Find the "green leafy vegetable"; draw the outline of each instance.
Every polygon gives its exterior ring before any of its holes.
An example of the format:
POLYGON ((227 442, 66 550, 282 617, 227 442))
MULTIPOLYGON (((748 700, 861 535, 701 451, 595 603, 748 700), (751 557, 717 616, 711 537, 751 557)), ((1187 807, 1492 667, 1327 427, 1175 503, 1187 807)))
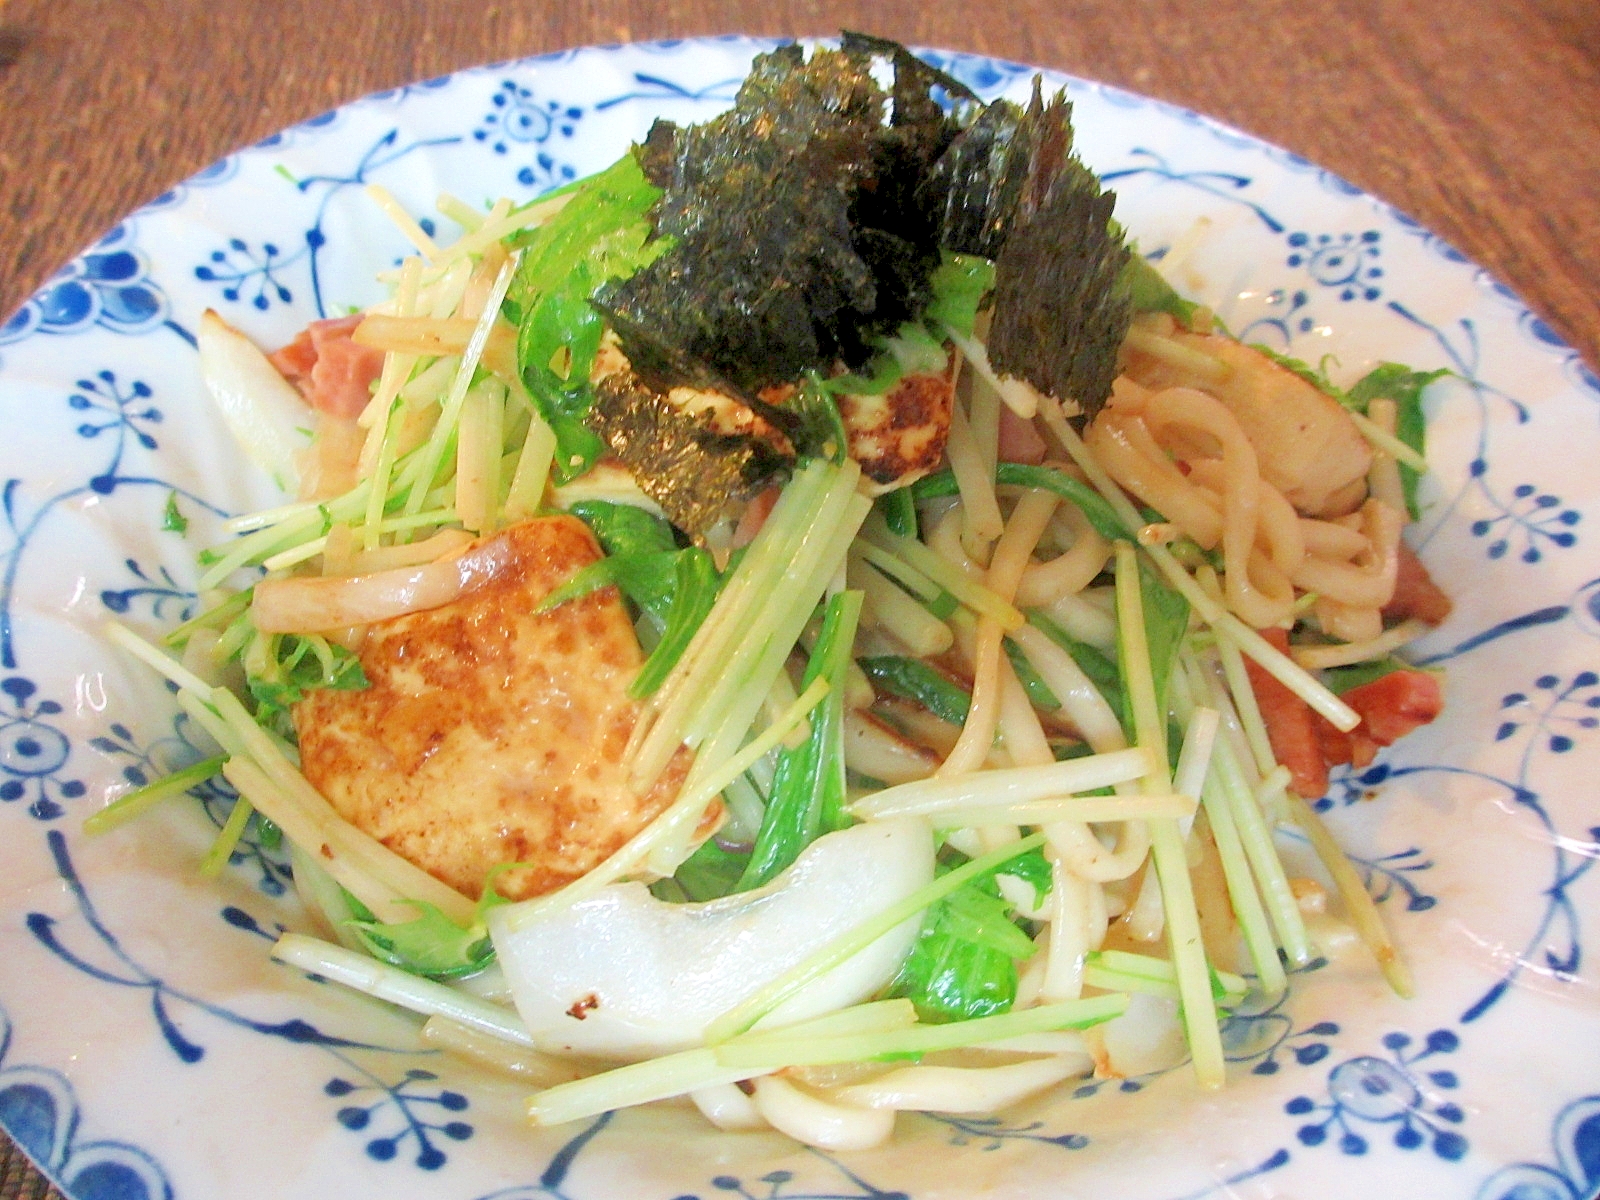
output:
POLYGON ((638 607, 664 622, 671 605, 678 550, 625 552, 605 557, 582 568, 565 583, 553 590, 540 602, 535 611, 544 612, 584 597, 607 586, 615 585, 638 607))
POLYGON ((819 836, 850 823, 843 811, 846 787, 843 734, 845 677, 863 598, 860 591, 844 591, 831 597, 801 685, 802 691, 820 677, 826 677, 831 689, 810 715, 810 734, 799 747, 780 750, 766 811, 748 863, 740 879, 738 890, 752 890, 770 881, 797 858, 802 850, 819 836))
MULTIPOLYGON (((397 923, 381 923, 369 914, 348 923, 369 953, 380 960, 418 975, 438 980, 459 978, 479 972, 493 961, 494 952, 486 927, 479 924, 466 928, 456 925, 433 904, 412 900, 420 915, 412 921, 397 923)), ((349 897, 353 906, 360 903, 349 897)))
POLYGON ((1096 647, 1072 637, 1040 610, 1031 610, 1026 614, 1029 622, 1069 654, 1113 710, 1120 715, 1126 710, 1126 702, 1122 680, 1115 662, 1096 647))
POLYGON ((610 168, 578 184, 566 205, 552 219, 522 237, 522 257, 504 302, 504 313, 519 327, 518 360, 523 379, 545 419, 558 436, 553 469, 559 483, 583 473, 604 450, 604 444, 583 421, 594 398, 589 377, 604 330, 604 317, 590 304, 590 296, 610 279, 630 276, 672 246, 670 240, 655 239, 646 214, 661 194, 644 176, 633 156, 625 156, 610 168))
POLYGON ((944 324, 963 336, 973 336, 978 312, 994 288, 995 266, 990 260, 977 255, 945 251, 931 279, 932 297, 923 318, 936 328, 944 324))
POLYGON ((161 527, 163 531, 183 534, 187 532, 189 525, 189 519, 183 515, 178 506, 178 496, 176 491, 170 491, 163 512, 161 527))
POLYGON ((1051 863, 1042 850, 1037 847, 1012 859, 997 870, 996 875, 1012 876, 1028 884, 1034 891, 1034 908, 1038 907, 1053 887, 1051 863))
MULTIPOLYGON (((1017 961, 1031 957, 1036 948, 1030 938, 1014 923, 1011 906, 1002 897, 992 871, 973 878, 930 907, 912 949, 890 989, 890 996, 910 998, 921 1021, 935 1023, 970 1019, 1009 1011, 1016 997, 1017 961)), ((1012 869, 1019 860, 1005 866, 1006 873, 1022 876, 1029 868, 1012 869)))
MULTIPOLYGON (((1422 408, 1422 394, 1427 386, 1441 377, 1450 374, 1449 370, 1417 371, 1401 364, 1385 363, 1375 368, 1349 388, 1349 404, 1364 414, 1373 399, 1386 398, 1396 403, 1396 437, 1421 454, 1425 453, 1425 419, 1422 408)), ((1412 521, 1420 517, 1417 499, 1418 471, 1402 462, 1399 468, 1407 506, 1412 521)))
POLYGON ((611 555, 648 551, 672 551, 678 547, 670 524, 650 511, 635 505, 598 500, 583 500, 572 504, 567 510, 588 525, 606 554, 611 555))
POLYGON ((629 695, 638 700, 653 694, 661 685, 676 664, 713 607, 722 583, 709 553, 697 547, 689 547, 673 555, 673 579, 670 600, 665 613, 665 627, 657 644, 629 687, 629 695))
POLYGON ((1194 315, 1199 305, 1182 297, 1168 282, 1155 266, 1141 254, 1134 252, 1128 257, 1123 273, 1124 283, 1128 290, 1131 308, 1135 313, 1148 312, 1164 312, 1172 316, 1184 327, 1192 327, 1194 315))
MULTIPOLYGON (((1112 541, 1129 535, 1107 501, 1088 484, 1057 468, 1006 462, 997 463, 995 482, 999 485, 1032 488, 1051 491, 1079 508, 1098 533, 1112 541)), ((954 472, 947 469, 921 478, 911 485, 914 497, 919 501, 959 494, 954 472)))
POLYGON ((883 395, 910 372, 939 373, 947 366, 948 356, 941 339, 928 331, 947 325, 965 336, 971 336, 979 305, 993 285, 993 265, 975 256, 946 253, 930 281, 931 298, 920 320, 903 323, 893 336, 874 340, 876 352, 865 367, 866 374, 833 375, 823 382, 832 394, 883 395))
POLYGON ((970 707, 971 699, 967 691, 920 659, 896 656, 868 656, 857 659, 858 663, 876 689, 915 702, 936 716, 953 724, 964 724, 970 707))
POLYGON ((459 979, 480 972, 494 961, 495 952, 487 930, 487 912, 509 901, 494 887, 497 875, 516 868, 519 864, 506 862, 489 871, 471 925, 458 925, 430 902, 407 900, 420 914, 409 922, 381 923, 361 901, 345 889, 339 889, 353 917, 346 923, 373 957, 417 975, 437 980, 459 979))
POLYGON ((1343 667, 1331 668, 1321 672, 1321 680, 1338 695, 1398 671, 1416 669, 1393 654, 1384 657, 1343 667))
POLYGON ((356 690, 369 686, 359 659, 346 649, 319 635, 305 634, 255 634, 242 655, 248 688, 256 704, 256 722, 286 735, 293 735, 291 709, 309 691, 321 688, 356 690))
POLYGON ((1019 646, 1009 638, 1004 638, 1002 643, 1013 670, 1024 689, 1032 706, 1043 711, 1055 711, 1061 707, 1061 702, 1034 669, 1019 646))
POLYGON ((913 493, 910 488, 902 487, 880 495, 874 502, 877 509, 882 515, 890 532, 900 537, 915 537, 919 536, 918 517, 913 493))
POLYGON ((798 390, 785 406, 785 411, 793 416, 799 431, 791 436, 800 459, 821 458, 839 465, 847 457, 848 436, 841 414, 831 392, 815 372, 808 372, 798 390))
POLYGON ((735 891, 750 859, 750 852, 727 849, 713 838, 703 842, 670 878, 657 881, 650 889, 658 898, 674 902, 700 902, 726 896, 735 891))

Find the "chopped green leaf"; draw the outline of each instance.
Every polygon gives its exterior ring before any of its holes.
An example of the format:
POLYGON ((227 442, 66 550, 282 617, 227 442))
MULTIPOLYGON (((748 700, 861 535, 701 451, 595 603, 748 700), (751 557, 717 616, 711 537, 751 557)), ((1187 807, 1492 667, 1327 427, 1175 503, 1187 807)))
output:
POLYGON ((572 504, 567 511, 585 522, 608 555, 641 551, 668 551, 678 548, 670 524, 650 511, 639 506, 600 500, 583 500, 572 504))
POLYGON ((965 723, 971 701, 969 692, 920 659, 897 656, 867 656, 856 660, 876 689, 913 701, 942 719, 958 726, 965 723))
POLYGON ((1042 850, 1037 847, 1012 859, 997 870, 996 874, 1016 877, 1032 887, 1034 894, 1034 908, 1038 907, 1051 890, 1053 884, 1051 863, 1042 850))
POLYGON ((457 979, 477 973, 492 963, 496 955, 487 930, 487 914, 491 909, 512 902, 500 894, 495 883, 499 876, 525 864, 510 862, 496 865, 487 872, 471 925, 458 925, 430 902, 407 900, 420 914, 412 921, 388 923, 378 921, 370 909, 346 889, 339 889, 353 916, 347 923, 373 957, 414 974, 437 980, 457 979))
POLYGON ((1192 327, 1194 315, 1199 305, 1182 297, 1167 281, 1157 268, 1141 254, 1134 252, 1129 257, 1124 268, 1123 277, 1129 292, 1131 308, 1135 312, 1164 312, 1172 316, 1185 328, 1192 327))
POLYGON ((1003 638, 1003 647, 1015 673, 1033 707, 1046 711, 1055 711, 1061 707, 1060 701, 1034 669, 1019 646, 1009 638, 1003 638))
POLYGON ((590 303, 591 295, 610 279, 631 275, 671 246, 670 240, 655 239, 647 214, 661 193, 645 177, 630 154, 606 170, 579 183, 567 204, 549 221, 521 237, 522 256, 504 302, 504 312, 518 327, 518 362, 523 379, 542 415, 557 435, 557 450, 552 467, 559 483, 584 473, 604 450, 604 444, 583 421, 594 399, 589 377, 604 329, 604 318, 590 303))
POLYGON ((934 329, 945 324, 966 338, 973 336, 978 311, 994 288, 995 266, 990 260, 974 254, 963 254, 946 250, 931 280, 932 298, 923 317, 934 329))
POLYGON ((1374 681, 1397 671, 1416 669, 1393 654, 1378 659, 1325 670, 1321 674, 1322 681, 1337 694, 1342 694, 1352 689, 1374 681))
MULTIPOLYGON (((1393 400, 1396 405, 1396 437, 1421 454, 1425 453, 1425 419, 1422 407, 1422 395, 1427 386, 1441 377, 1450 374, 1449 370, 1416 371, 1402 364, 1382 363, 1354 384, 1348 392, 1350 406, 1365 414, 1372 399, 1383 398, 1393 400)), ((1412 520, 1421 516, 1417 501, 1418 471, 1400 462, 1399 468, 1407 506, 1412 520)))
MULTIPOLYGON (((1079 508, 1098 533, 1110 540, 1128 537, 1128 533, 1107 501, 1089 485, 1064 471, 1052 467, 1000 462, 997 466, 995 481, 999 485, 1049 490, 1079 508)), ((914 497, 919 501, 959 494, 954 473, 947 469, 918 479, 911 486, 914 497)))
POLYGON ((1126 705, 1121 677, 1115 662, 1096 647, 1072 637, 1040 610, 1031 610, 1026 614, 1028 621, 1069 654, 1113 710, 1119 714, 1123 713, 1126 705))
POLYGON ((889 530, 899 537, 918 537, 918 516, 912 491, 905 486, 880 495, 875 501, 875 506, 882 515, 889 530))
POLYGON ((241 652, 248 688, 256 704, 255 719, 263 726, 288 735, 293 731, 291 708, 314 689, 356 690, 369 686, 358 657, 342 646, 313 634, 255 634, 241 652))
POLYGON ((810 714, 810 735, 798 747, 780 749, 765 813, 749 861, 739 881, 738 890, 749 890, 763 886, 791 864, 811 841, 850 822, 844 811, 846 781, 843 732, 845 678, 863 599, 860 591, 844 591, 831 596, 801 685, 802 691, 820 677, 828 679, 829 692, 810 714))
POLYGON ((671 899, 677 902, 700 902, 728 895, 734 891, 750 859, 749 851, 736 851, 724 847, 713 838, 701 844, 669 880, 661 880, 651 888, 661 898, 671 899), (680 896, 663 896, 655 889, 667 883, 675 884, 680 896))
MULTIPOLYGON (((630 696, 639 699, 654 694, 681 657, 713 606, 722 583, 710 554, 699 547, 690 547, 673 554, 673 571, 670 601, 664 615, 665 626, 660 639, 628 689, 630 696)), ((631 594, 640 594, 643 588, 635 582, 631 594)))
POLYGON ((417 908, 420 916, 409 922, 383 923, 370 918, 353 920, 348 923, 371 954, 380 960, 415 974, 438 980, 461 978, 482 971, 494 959, 494 950, 485 926, 479 921, 467 929, 457 925, 430 903, 413 900, 408 902, 417 908))
POLYGON ((796 450, 801 459, 820 458, 839 464, 845 460, 848 449, 848 435, 841 415, 833 396, 815 371, 807 373, 799 389, 783 409, 797 420, 798 432, 793 438, 796 450))
MULTIPOLYGON (((1017 984, 1017 961, 1031 957, 1037 947, 1014 922, 1011 907, 1002 897, 992 871, 975 877, 928 908, 913 949, 890 988, 890 996, 910 998, 922 1022, 935 1023, 971 1019, 1008 1011, 1014 1002, 1017 984)), ((1014 870, 1010 862, 1002 865, 1006 873, 1024 876, 1031 868, 1014 870)))
POLYGON ((163 514, 161 529, 165 531, 181 534, 188 532, 189 520, 181 512, 178 506, 178 496, 176 491, 169 491, 163 514))

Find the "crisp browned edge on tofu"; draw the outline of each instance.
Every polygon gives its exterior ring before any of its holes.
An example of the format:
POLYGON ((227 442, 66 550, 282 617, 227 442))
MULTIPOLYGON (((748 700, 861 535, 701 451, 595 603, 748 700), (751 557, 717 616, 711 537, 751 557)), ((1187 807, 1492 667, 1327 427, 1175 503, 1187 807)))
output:
POLYGON ((496 877, 497 890, 514 899, 544 894, 580 877, 621 846, 673 800, 691 757, 684 749, 646 796, 636 796, 628 786, 623 752, 642 707, 625 692, 643 659, 626 609, 615 587, 606 587, 542 613, 534 610, 548 594, 601 555, 589 529, 575 517, 560 515, 528 520, 495 534, 498 570, 448 605, 370 624, 358 655, 370 686, 360 690, 311 692, 294 711, 305 775, 346 819, 462 893, 477 897, 490 867, 513 862, 525 865, 496 877))

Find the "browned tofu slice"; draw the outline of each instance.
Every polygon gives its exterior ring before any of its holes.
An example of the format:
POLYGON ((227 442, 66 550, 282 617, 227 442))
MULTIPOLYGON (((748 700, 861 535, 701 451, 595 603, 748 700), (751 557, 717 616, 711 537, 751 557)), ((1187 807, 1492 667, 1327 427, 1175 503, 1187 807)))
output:
POLYGON ((857 461, 873 486, 868 489, 875 494, 905 485, 937 468, 943 459, 953 408, 953 385, 948 374, 908 374, 882 395, 840 395, 837 401, 849 442, 849 456, 857 461))
POLYGON ((575 880, 618 848, 670 802, 681 781, 689 752, 684 751, 645 797, 630 792, 622 756, 640 709, 625 693, 642 656, 617 589, 608 587, 544 613, 533 612, 543 597, 601 555, 586 525, 571 516, 530 519, 494 536, 505 540, 502 568, 468 593, 442 607, 373 623, 359 654, 370 687, 360 691, 313 691, 294 712, 305 775, 345 818, 459 891, 477 897, 488 869, 506 861, 529 864, 496 880, 500 891, 517 899, 542 894, 575 880))

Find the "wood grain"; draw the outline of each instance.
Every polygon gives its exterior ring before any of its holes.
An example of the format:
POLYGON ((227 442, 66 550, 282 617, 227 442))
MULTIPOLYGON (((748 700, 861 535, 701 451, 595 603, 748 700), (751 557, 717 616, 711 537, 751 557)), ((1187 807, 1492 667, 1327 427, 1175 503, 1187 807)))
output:
MULTIPOLYGON (((1320 163, 1428 226, 1514 289, 1593 365, 1600 364, 1600 8, 1593 0, 1321 0, 1217 0, 1205 6, 1114 0, 1012 0, 981 25, 972 5, 905 0, 792 0, 759 6, 732 0, 592 0, 455 3, 444 0, 0 0, 0 315, 9 314, 58 268, 125 214, 232 149, 366 92, 468 66, 590 43, 729 32, 792 36, 859 28, 913 43, 986 53, 1100 79, 1214 115, 1320 163)), ((0 1200, 38 1196, 43 1185, 4 1142, 0 1200)))

